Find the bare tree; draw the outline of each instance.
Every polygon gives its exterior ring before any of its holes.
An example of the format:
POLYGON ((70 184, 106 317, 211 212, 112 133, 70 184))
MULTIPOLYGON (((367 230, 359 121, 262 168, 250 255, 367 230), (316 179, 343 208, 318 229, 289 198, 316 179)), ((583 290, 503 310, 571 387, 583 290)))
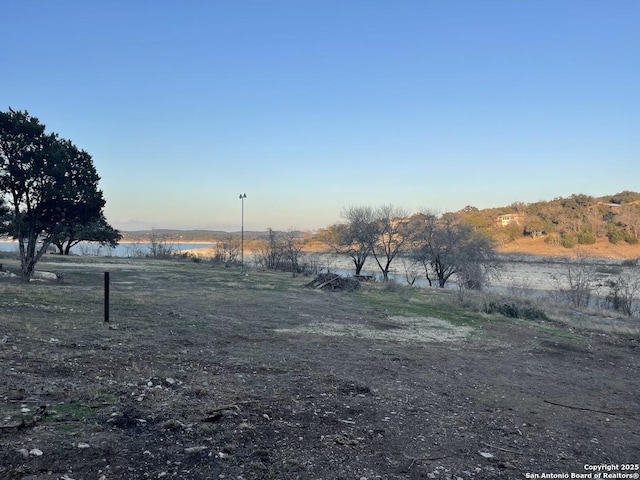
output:
POLYGON ((372 208, 367 206, 351 206, 342 210, 341 217, 347 222, 345 223, 332 225, 321 234, 320 238, 332 248, 337 254, 345 254, 349 256, 354 264, 356 276, 360 275, 365 263, 371 252, 371 245, 373 241, 372 235, 373 231, 371 227, 374 219, 374 213, 372 208))
POLYGON ((593 265, 584 257, 580 257, 577 261, 573 262, 568 259, 562 280, 564 280, 563 284, 558 288, 558 292, 568 303, 577 308, 589 306, 593 289, 595 285, 596 277, 596 271, 593 265))
POLYGON ((351 258, 355 267, 355 276, 360 275, 362 269, 366 260, 371 253, 372 237, 372 230, 371 226, 374 221, 374 212, 371 207, 365 206, 353 206, 345 208, 342 212, 342 218, 347 221, 347 227, 343 240, 343 244, 347 247, 343 253, 347 253, 351 258))
POLYGON ((285 261, 279 234, 269 227, 268 232, 268 238, 262 241, 261 244, 258 255, 258 262, 265 268, 273 270, 282 269, 285 261))
POLYGON ((281 250, 284 256, 290 264, 291 271, 293 277, 296 277, 299 269, 301 252, 304 246, 304 240, 293 230, 289 230, 280 239, 281 250))
POLYGON ((150 240, 149 251, 150 257, 158 259, 167 259, 172 257, 174 252, 174 248, 172 244, 166 240, 166 236, 161 235, 156 229, 152 229, 151 233, 149 235, 149 242, 150 240))
POLYGON ((228 237, 225 239, 220 240, 215 243, 215 252, 211 260, 213 264, 224 265, 226 268, 237 263, 240 250, 240 240, 232 237, 228 237))
POLYGON ((426 212, 413 217, 411 223, 413 251, 414 258, 423 265, 427 281, 432 285, 430 271, 434 274, 440 288, 444 288, 448 280, 455 274, 458 278, 459 285, 463 288, 479 289, 488 276, 495 271, 495 243, 492 239, 482 232, 474 230, 470 225, 460 222, 454 215, 448 214, 438 217, 434 212, 426 212))
POLYGON ((371 253, 380 269, 383 275, 384 282, 388 281, 388 276, 391 264, 406 243, 409 239, 409 229, 407 228, 408 218, 408 213, 402 208, 391 205, 383 205, 375 210, 373 216, 373 222, 369 224, 369 228, 368 236, 371 253))
POLYGON ((258 254, 258 262, 265 268, 273 270, 290 271, 295 278, 300 270, 300 262, 302 258, 302 251, 304 247, 305 241, 298 232, 291 230, 285 233, 272 231, 274 230, 268 228, 268 239, 262 241, 262 245, 258 254))
POLYGON ((632 277, 629 273, 622 273, 614 280, 609 281, 610 292, 607 296, 606 300, 610 307, 615 310, 620 311, 630 317, 636 315, 640 310, 640 305, 637 303, 640 296, 640 279, 632 277))
POLYGON ((420 275, 419 270, 420 267, 416 261, 405 258, 402 258, 401 261, 403 268, 405 276, 406 281, 409 286, 413 286, 420 275))

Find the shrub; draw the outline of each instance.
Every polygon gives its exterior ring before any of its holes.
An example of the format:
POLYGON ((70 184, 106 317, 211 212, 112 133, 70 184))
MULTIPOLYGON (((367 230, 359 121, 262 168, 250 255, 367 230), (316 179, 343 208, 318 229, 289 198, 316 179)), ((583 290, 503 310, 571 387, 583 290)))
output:
POLYGON ((560 245, 561 239, 560 235, 556 233, 550 233, 545 237, 544 242, 553 245, 560 245))
POLYGON ((513 318, 531 320, 547 320, 548 318, 544 311, 526 303, 507 302, 503 303, 491 301, 487 304, 485 304, 484 311, 489 314, 498 313, 509 318, 513 318))
POLYGON ((625 241, 625 232, 619 226, 612 222, 607 223, 607 236, 610 242, 614 244, 618 244, 625 241))
POLYGON ((576 245, 577 241, 576 237, 568 235, 564 236, 562 236, 560 241, 562 246, 569 249, 574 247, 576 245))
POLYGON ((596 238, 594 234, 590 232, 584 232, 580 233, 577 240, 579 244, 587 245, 591 245, 596 243, 596 238))

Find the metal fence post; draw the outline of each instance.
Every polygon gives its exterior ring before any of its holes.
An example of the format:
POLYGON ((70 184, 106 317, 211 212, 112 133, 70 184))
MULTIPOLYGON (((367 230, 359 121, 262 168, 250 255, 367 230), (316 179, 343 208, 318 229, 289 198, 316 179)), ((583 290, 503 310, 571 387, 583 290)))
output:
POLYGON ((109 293, 110 282, 109 278, 110 276, 109 272, 105 272, 104 275, 104 322, 109 322, 109 293))

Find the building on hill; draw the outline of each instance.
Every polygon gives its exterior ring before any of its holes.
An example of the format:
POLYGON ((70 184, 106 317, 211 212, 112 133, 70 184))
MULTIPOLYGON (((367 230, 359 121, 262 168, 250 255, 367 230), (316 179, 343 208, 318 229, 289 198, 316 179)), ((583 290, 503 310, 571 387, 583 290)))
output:
POLYGON ((501 215, 496 218, 496 226, 507 226, 513 224, 521 225, 521 223, 524 219, 524 215, 520 214, 505 214, 501 215))
POLYGON ((605 202, 597 202, 597 204, 601 206, 605 206, 611 208, 619 208, 621 205, 617 203, 605 202))

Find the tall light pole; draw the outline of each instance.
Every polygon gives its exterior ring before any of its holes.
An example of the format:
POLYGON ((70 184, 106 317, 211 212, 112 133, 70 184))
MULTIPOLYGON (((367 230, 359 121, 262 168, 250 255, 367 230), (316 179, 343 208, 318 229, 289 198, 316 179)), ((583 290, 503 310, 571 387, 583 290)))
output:
POLYGON ((244 199, 247 197, 245 192, 238 197, 241 199, 242 208, 241 211, 241 271, 243 274, 245 270, 244 265, 244 199))

